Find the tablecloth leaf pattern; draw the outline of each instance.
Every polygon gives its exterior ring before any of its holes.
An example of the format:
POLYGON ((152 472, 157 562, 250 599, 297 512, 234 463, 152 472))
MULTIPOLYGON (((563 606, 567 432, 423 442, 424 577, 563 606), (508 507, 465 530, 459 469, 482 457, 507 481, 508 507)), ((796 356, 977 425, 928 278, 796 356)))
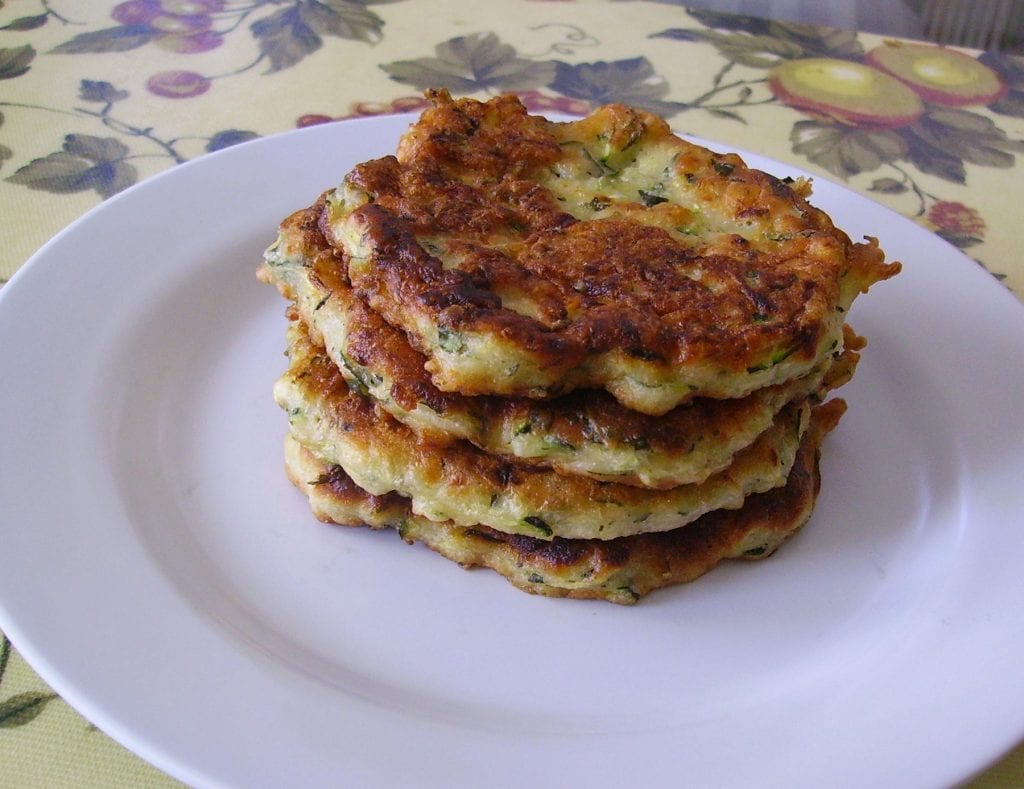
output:
MULTIPOLYGON (((1024 150, 1017 121, 1024 118, 1024 60, 995 53, 968 53, 1001 87, 983 99, 949 102, 910 83, 920 110, 892 118, 884 106, 849 108, 839 92, 828 98, 829 81, 878 72, 872 52, 893 43, 854 32, 683 8, 682 3, 666 0, 655 18, 655 2, 592 4, 518 2, 499 28, 486 15, 441 9, 452 17, 447 35, 405 34, 400 46, 388 44, 403 7, 417 0, 128 0, 114 4, 26 0, 5 4, 0 0, 0 88, 15 84, 37 69, 76 77, 65 90, 13 100, 0 91, 0 176, 8 187, 45 193, 58 200, 87 194, 99 203, 152 173, 154 161, 164 167, 286 128, 385 113, 416 111, 427 105, 422 92, 430 87, 483 97, 514 90, 533 111, 580 114, 608 101, 635 105, 667 117, 679 128, 692 119, 699 130, 766 129, 780 136, 766 152, 788 150, 792 157, 874 196, 977 257, 997 277, 1004 276, 997 261, 988 260, 990 226, 982 209, 971 204, 964 187, 984 173, 1011 170, 1024 150), (322 58, 325 69, 337 69, 338 46, 349 47, 346 63, 363 70, 345 78, 344 102, 325 111, 321 104, 286 119, 241 107, 223 127, 184 132, 172 114, 148 111, 169 105, 184 109, 221 89, 229 101, 232 87, 244 82, 246 95, 258 93, 258 83, 322 58), (61 124, 63 138, 45 153, 18 150, 28 137, 9 134, 12 113, 61 124), (800 64, 817 62, 817 81, 827 97, 805 100, 784 86, 779 75, 786 64, 800 64), (144 78, 130 83, 99 68, 115 58, 135 58, 144 78), (644 7, 648 27, 625 31, 613 8, 644 7), (685 64, 699 51, 704 58, 699 68, 670 62, 676 49, 685 64), (54 59, 82 58, 81 70, 56 67, 54 59), (378 85, 359 96, 360 78, 378 85), (594 48, 612 56, 588 56, 594 48)), ((29 725, 63 702, 43 687, 4 688, 13 649, 5 637, 0 652, 0 733, 29 725)), ((0 275, 14 270, 20 261, 0 262, 0 275)))
MULTIPOLYGON (((163 138, 152 128, 135 126, 119 118, 114 111, 117 103, 129 97, 130 93, 104 81, 81 80, 78 96, 88 106, 71 108, 67 113, 98 119, 105 127, 120 136, 101 136, 86 134, 67 134, 61 150, 28 162, 6 178, 8 182, 56 194, 93 190, 104 199, 138 182, 138 173, 130 160, 136 156, 163 156, 178 164, 187 160, 176 148, 176 138, 163 138), (137 140, 145 144, 145 149, 138 145, 137 140)), ((254 131, 230 129, 216 132, 206 139, 205 151, 209 152, 257 137, 254 131)), ((52 108, 36 107, 41 111, 52 108)))
POLYGON ((1024 118, 1024 59, 1005 55, 994 52, 985 52, 980 55, 978 60, 996 72, 1007 87, 1007 92, 1005 96, 992 102, 988 106, 991 111, 1005 116, 1017 118, 1024 118))
POLYGON ((4 25, 0 26, 0 30, 17 31, 26 31, 35 29, 45 24, 49 17, 49 13, 43 13, 32 16, 19 17, 4 25))
POLYGON ((480 33, 450 39, 435 45, 433 56, 382 64, 381 68, 394 80, 422 90, 434 87, 446 87, 454 93, 472 93, 478 91, 512 91, 527 90, 551 81, 555 72, 554 62, 536 61, 520 57, 514 48, 503 42, 493 33, 480 33))
POLYGON ((10 79, 20 76, 28 71, 36 53, 32 45, 24 45, 20 47, 0 49, 0 79, 10 79))
POLYGON ((4 695, 3 680, 9 664, 12 650, 11 643, 7 637, 3 636, 0 640, 0 729, 13 728, 27 724, 38 716, 50 701, 58 698, 55 693, 36 690, 23 691, 9 696, 4 695))

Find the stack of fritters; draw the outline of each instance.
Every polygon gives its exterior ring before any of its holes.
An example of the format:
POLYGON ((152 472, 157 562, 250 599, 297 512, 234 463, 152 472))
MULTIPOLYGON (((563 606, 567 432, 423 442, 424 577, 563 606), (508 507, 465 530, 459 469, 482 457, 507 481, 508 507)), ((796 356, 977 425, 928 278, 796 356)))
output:
POLYGON ((665 122, 643 111, 611 104, 580 120, 561 123, 530 115, 514 96, 479 102, 435 92, 433 104, 402 138, 396 155, 359 164, 336 189, 284 221, 259 273, 293 303, 288 333, 291 367, 276 385, 275 398, 290 417, 285 466, 323 521, 396 528, 407 541, 420 541, 461 564, 490 566, 525 591, 630 603, 654 588, 692 580, 725 558, 766 556, 808 519, 818 490, 817 450, 846 407, 840 400, 822 401, 853 374, 862 342, 844 323, 853 298, 900 269, 886 262, 874 239, 855 244, 807 200, 808 184, 783 181, 673 136, 665 122))

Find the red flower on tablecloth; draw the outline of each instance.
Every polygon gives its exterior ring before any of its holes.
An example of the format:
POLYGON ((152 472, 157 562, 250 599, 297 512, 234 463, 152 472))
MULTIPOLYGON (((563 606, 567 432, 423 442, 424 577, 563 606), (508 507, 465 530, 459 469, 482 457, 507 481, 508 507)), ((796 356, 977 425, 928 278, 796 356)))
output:
MULTIPOLYGON (((937 200, 918 218, 920 223, 954 246, 965 251, 984 242, 984 237, 987 227, 985 220, 976 209, 956 201, 937 200)), ((1006 275, 988 268, 981 260, 975 260, 998 280, 1003 280, 1006 275)))
POLYGON ((939 201, 930 207, 926 215, 927 220, 931 223, 941 232, 959 236, 982 237, 986 229, 986 223, 978 211, 959 202, 949 201, 939 201))
MULTIPOLYGON (((918 222, 961 250, 966 250, 982 243, 987 227, 985 220, 977 210, 958 201, 937 200, 919 215, 918 222)), ((991 273, 1000 279, 1004 276, 996 272, 991 273)))

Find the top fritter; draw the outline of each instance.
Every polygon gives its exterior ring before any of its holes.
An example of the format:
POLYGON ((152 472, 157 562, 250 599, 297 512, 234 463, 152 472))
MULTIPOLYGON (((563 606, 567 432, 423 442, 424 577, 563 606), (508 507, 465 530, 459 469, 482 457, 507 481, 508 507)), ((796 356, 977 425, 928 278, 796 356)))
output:
POLYGON ((810 189, 804 180, 788 183, 748 167, 734 154, 720 155, 674 136, 665 122, 649 113, 617 105, 607 105, 585 119, 560 124, 532 115, 511 95, 483 102, 433 92, 433 104, 402 138, 397 154, 358 165, 329 198, 320 221, 325 236, 343 254, 352 286, 387 322, 404 330, 415 347, 428 357, 427 367, 438 389, 464 393, 552 397, 580 387, 605 388, 627 407, 649 414, 661 414, 694 396, 735 397, 808 373, 823 356, 840 346, 845 313, 858 293, 898 272, 900 264, 887 264, 874 239, 856 245, 805 199, 810 189))

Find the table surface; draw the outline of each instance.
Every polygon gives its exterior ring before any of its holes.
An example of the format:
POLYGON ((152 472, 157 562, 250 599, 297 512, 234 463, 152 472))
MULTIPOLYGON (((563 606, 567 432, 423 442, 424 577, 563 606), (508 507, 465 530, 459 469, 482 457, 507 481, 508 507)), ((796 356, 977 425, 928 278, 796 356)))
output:
MULTIPOLYGON (((321 122, 420 109, 424 88, 446 87, 456 94, 482 97, 513 90, 535 111, 580 113, 611 100, 647 108, 666 116, 677 130, 778 159, 840 182, 910 218, 958 247, 1019 296, 1024 294, 1024 265, 1017 234, 1024 193, 1024 60, 994 53, 943 51, 935 63, 939 79, 966 64, 982 78, 971 97, 953 106, 949 84, 926 89, 912 119, 893 102, 851 105, 846 98, 873 50, 896 43, 875 35, 694 11, 672 2, 509 2, 489 5, 484 16, 465 3, 412 0, 139 0, 81 3, 57 0, 14 0, 0 6, 0 281, 5 282, 51 236, 104 199, 173 165, 239 142, 321 122), (800 100, 773 88, 768 73, 777 63, 819 57, 819 86, 835 88, 811 110, 792 106, 800 100)), ((4 637, 0 654, 0 784, 15 786, 164 786, 175 782, 113 742, 51 692, 4 637)), ((975 787, 1024 786, 1024 744, 972 781, 975 787)))

